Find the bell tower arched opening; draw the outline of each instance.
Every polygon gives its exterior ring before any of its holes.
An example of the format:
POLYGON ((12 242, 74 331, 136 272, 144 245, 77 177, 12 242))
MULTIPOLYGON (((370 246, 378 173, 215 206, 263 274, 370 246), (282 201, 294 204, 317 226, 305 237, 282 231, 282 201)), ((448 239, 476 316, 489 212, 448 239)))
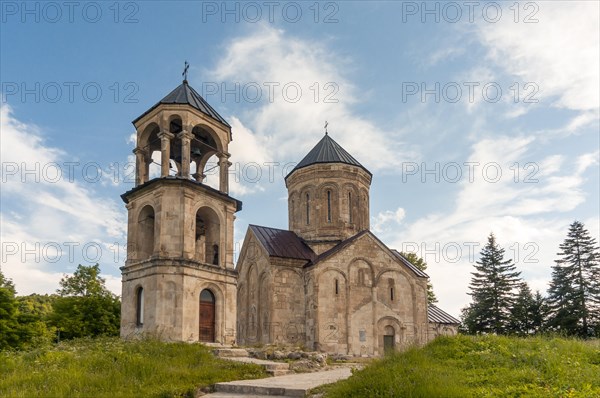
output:
POLYGON ((197 211, 196 216, 195 252, 195 259, 201 262, 218 266, 221 264, 220 247, 220 240, 221 224, 217 213, 209 207, 202 207, 197 211))
POLYGON ((137 243, 137 256, 139 260, 144 260, 149 258, 154 254, 155 240, 155 213, 153 207, 149 205, 143 207, 138 216, 138 225, 137 232, 138 230, 137 243))

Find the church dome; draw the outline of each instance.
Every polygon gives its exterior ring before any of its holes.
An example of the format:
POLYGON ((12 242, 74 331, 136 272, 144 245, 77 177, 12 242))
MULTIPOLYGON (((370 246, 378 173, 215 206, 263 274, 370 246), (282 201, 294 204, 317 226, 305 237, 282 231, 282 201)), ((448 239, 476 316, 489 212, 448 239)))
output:
POLYGON ((326 133, 326 134, 284 179, 288 190, 288 205, 289 229, 305 240, 317 254, 330 248, 335 244, 369 228, 369 190, 372 178, 372 174, 351 155, 326 133))
POLYGON ((341 146, 326 133, 324 137, 319 141, 285 178, 287 178, 297 170, 298 170, 311 165, 321 163, 341 163, 359 167, 366 171, 369 175, 373 175, 361 164, 341 146))

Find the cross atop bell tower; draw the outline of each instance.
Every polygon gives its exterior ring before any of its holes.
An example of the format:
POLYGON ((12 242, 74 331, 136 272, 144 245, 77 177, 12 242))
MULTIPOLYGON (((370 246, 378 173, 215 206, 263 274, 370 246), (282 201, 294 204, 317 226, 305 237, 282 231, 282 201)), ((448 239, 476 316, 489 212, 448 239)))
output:
POLYGON ((228 172, 230 167, 228 146, 232 139, 231 126, 187 82, 188 65, 186 61, 183 73, 183 82, 153 106, 133 121, 136 131, 136 179, 134 188, 122 195, 128 210, 128 242, 127 259, 123 271, 122 335, 160 330, 165 338, 176 340, 231 342, 235 337, 235 305, 236 283, 233 259, 233 232, 234 214, 241 209, 241 202, 229 196, 228 172), (206 184, 206 173, 210 168, 209 159, 217 157, 218 189, 206 184), (204 299, 212 298, 212 315, 198 315, 201 294, 204 299), (165 301, 165 293, 174 301, 167 305, 165 301), (150 168, 151 164, 159 165, 160 169, 150 168))

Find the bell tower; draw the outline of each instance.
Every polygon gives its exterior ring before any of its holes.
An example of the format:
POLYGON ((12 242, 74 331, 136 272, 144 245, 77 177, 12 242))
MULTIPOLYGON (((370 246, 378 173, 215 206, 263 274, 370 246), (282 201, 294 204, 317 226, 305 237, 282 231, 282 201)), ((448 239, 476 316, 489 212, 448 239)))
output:
POLYGON ((136 159, 136 179, 134 188, 122 195, 128 211, 127 260, 122 269, 122 303, 121 336, 126 338, 140 334, 151 334, 165 340, 231 343, 235 341, 236 317, 236 275, 233 262, 233 232, 234 214, 241 209, 241 202, 229 196, 228 170, 230 165, 228 147, 232 139, 231 127, 186 81, 133 121, 137 134, 135 153, 136 159), (206 185, 208 169, 218 169, 218 189, 206 185), (216 166, 211 166, 209 159, 217 157, 216 166))

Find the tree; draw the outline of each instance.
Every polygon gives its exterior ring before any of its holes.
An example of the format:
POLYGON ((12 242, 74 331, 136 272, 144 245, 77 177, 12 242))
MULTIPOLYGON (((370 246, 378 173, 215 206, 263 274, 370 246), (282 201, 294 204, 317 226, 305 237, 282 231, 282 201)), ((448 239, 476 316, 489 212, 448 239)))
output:
MULTIPOLYGON (((427 263, 420 257, 416 254, 412 252, 405 253, 404 251, 399 253, 419 269, 424 272, 426 271, 427 267, 427 263)), ((437 303, 438 301, 433 291, 433 287, 431 282, 429 281, 427 285, 427 289, 428 303, 431 304, 437 303)))
POLYGON ((55 295, 48 295, 32 294, 28 296, 17 296, 16 298, 18 305, 18 320, 22 328, 24 336, 32 346, 39 346, 51 343, 54 339, 56 335, 56 328, 48 324, 49 318, 53 310, 52 303, 58 297, 55 295))
POLYGON ((81 337, 111 336, 118 335, 120 324, 120 300, 106 288, 104 279, 100 277, 100 269, 98 264, 91 266, 80 265, 72 276, 65 275, 60 282, 61 289, 56 290, 60 296, 54 301, 53 306, 54 311, 50 318, 51 323, 59 329, 61 338, 67 339, 81 337))
POLYGON ((546 325, 549 311, 546 298, 543 297, 538 289, 533 297, 532 310, 532 326, 536 334, 543 333, 545 330, 546 325))
POLYGON ((53 334, 47 327, 42 318, 33 314, 21 308, 21 298, 16 296, 16 291, 13 282, 5 277, 0 270, 0 350, 5 349, 21 349, 33 346, 38 346, 50 342, 53 334))
POLYGON ((92 266, 85 266, 79 265, 72 276, 65 275, 60 282, 62 289, 58 289, 57 292, 60 296, 77 296, 81 297, 111 294, 105 286, 105 279, 100 277, 100 272, 99 263, 92 266))
POLYGON ((513 306, 510 311, 509 332, 515 334, 522 336, 530 335, 536 332, 534 325, 535 311, 535 299, 531 290, 526 282, 522 282, 521 284, 513 306))
POLYGON ((598 326, 600 322, 600 256, 596 242, 585 228, 583 223, 575 220, 569 227, 567 237, 560 246, 559 259, 555 260, 549 291, 549 301, 551 312, 550 326, 556 330, 572 335, 577 335, 581 337, 589 337, 597 334, 598 326))
POLYGON ((515 289, 520 282, 520 276, 511 260, 504 260, 504 249, 499 246, 494 235, 490 234, 486 245, 482 250, 480 259, 474 266, 476 270, 473 274, 470 285, 470 291, 473 301, 468 307, 464 309, 462 314, 465 327, 470 333, 492 333, 501 334, 507 332, 511 309, 516 298, 515 289))
POLYGON ((17 308, 17 303, 15 297, 15 290, 14 285, 11 280, 6 278, 0 270, 0 350, 6 349, 11 347, 16 348, 20 345, 19 329, 17 308))

